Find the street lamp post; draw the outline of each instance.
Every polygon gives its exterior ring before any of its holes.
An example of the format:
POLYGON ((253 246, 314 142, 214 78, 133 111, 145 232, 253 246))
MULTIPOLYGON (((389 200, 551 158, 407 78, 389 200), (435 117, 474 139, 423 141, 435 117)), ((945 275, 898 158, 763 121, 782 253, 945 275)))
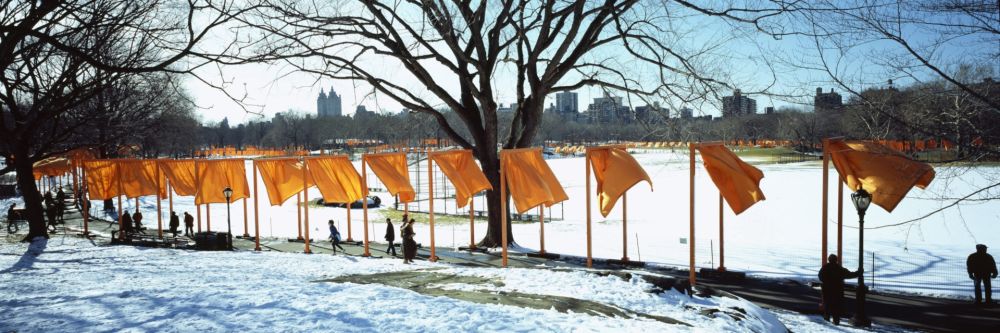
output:
POLYGON ((227 201, 227 224, 228 228, 227 241, 228 250, 232 250, 232 242, 231 219, 231 212, 230 208, 231 200, 233 194, 233 190, 229 187, 227 187, 222 191, 227 201))
MULTIPOLYGON (((864 246, 864 215, 871 202, 871 194, 860 187, 857 191, 850 196, 859 216, 859 252, 858 273, 863 271, 864 246)), ((856 295, 857 308, 853 321, 853 325, 859 327, 871 327, 871 320, 867 315, 865 309, 865 300, 867 289, 864 283, 864 278, 863 274, 859 274, 856 295)))

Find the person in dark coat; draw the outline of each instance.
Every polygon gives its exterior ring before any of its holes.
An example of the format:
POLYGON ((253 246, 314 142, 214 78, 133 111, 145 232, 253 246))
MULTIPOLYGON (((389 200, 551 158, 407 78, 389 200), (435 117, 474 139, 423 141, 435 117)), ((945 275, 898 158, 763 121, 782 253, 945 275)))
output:
POLYGON ((179 229, 179 218, 175 211, 171 211, 171 214, 169 222, 169 228, 174 237, 178 237, 177 236, 179 232, 178 227, 179 229))
POLYGON ((185 236, 193 236, 194 234, 193 226, 194 224, 194 219, 192 215, 185 211, 184 215, 185 233, 184 231, 185 236))
POLYGON ((55 197, 56 211, 57 215, 57 219, 60 223, 64 223, 65 200, 66 198, 65 192, 60 188, 57 192, 55 197))
POLYGON ((387 227, 386 228, 385 239, 388 243, 388 247, 385 252, 389 255, 390 251, 392 255, 395 256, 397 255, 394 245, 395 235, 394 225, 392 223, 390 218, 386 218, 386 223, 387 227))
POLYGON ((45 207, 44 207, 46 215, 48 219, 48 225, 55 226, 57 222, 57 210, 56 205, 51 192, 46 192, 43 199, 45 207))
POLYGON ((342 251, 347 251, 339 245, 341 240, 341 235, 337 229, 335 225, 333 220, 329 220, 330 239, 332 243, 332 247, 333 253, 331 253, 335 255, 338 248, 342 251))
POLYGON ((856 278, 863 273, 863 269, 856 272, 852 272, 844 268, 840 265, 838 257, 834 254, 828 255, 828 262, 820 270, 818 276, 822 284, 823 317, 826 321, 832 318, 834 325, 839 325, 840 319, 843 315, 844 298, 843 294, 844 290, 844 279, 856 278))
POLYGON ((404 263, 412 263, 416 255, 417 249, 417 245, 413 238, 415 234, 413 227, 415 220, 411 218, 408 222, 404 222, 401 228, 400 234, 403 239, 402 243, 403 247, 404 259, 404 263))
POLYGON ((135 226, 135 230, 139 232, 143 231, 144 229, 141 222, 143 217, 143 216, 140 211, 139 212, 137 208, 135 212, 132 216, 133 221, 135 226))
POLYGON ((985 287, 985 294, 986 304, 992 304, 991 279, 998 277, 997 267, 993 257, 986 252, 987 248, 984 244, 976 244, 977 251, 968 256, 967 261, 967 270, 970 279, 974 280, 975 300, 975 304, 981 304, 981 285, 985 287))
POLYGON ((131 216, 127 211, 122 214, 121 221, 120 220, 121 225, 121 229, 127 234, 135 232, 133 225, 133 221, 131 216))

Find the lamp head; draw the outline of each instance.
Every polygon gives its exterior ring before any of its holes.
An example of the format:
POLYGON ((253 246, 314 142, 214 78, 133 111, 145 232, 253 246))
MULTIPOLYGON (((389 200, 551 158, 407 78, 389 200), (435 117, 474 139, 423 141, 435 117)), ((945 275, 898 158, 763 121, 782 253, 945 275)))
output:
POLYGON ((233 191, 230 187, 226 187, 223 191, 223 193, 228 202, 232 197, 233 193, 233 191))
POLYGON ((871 194, 867 191, 862 188, 864 187, 860 187, 856 192, 852 193, 851 198, 855 207, 860 214, 864 214, 868 208, 870 204, 872 199, 871 194))

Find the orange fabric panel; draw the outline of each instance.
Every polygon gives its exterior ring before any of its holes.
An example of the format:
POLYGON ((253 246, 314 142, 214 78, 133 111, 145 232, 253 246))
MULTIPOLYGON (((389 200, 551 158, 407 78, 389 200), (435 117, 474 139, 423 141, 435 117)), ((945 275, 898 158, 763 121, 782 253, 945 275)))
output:
POLYGON ((590 159, 597 185, 598 202, 603 216, 607 216, 623 193, 636 184, 644 180, 649 184, 652 191, 652 185, 650 177, 634 158, 623 149, 615 147, 604 149, 590 149, 590 159))
POLYGON ((385 184, 390 194, 399 195, 399 202, 412 202, 415 198, 415 192, 410 182, 406 156, 404 153, 393 153, 389 154, 368 155, 364 157, 367 161, 368 165, 379 179, 385 184))
MULTIPOLYGON (((194 160, 164 160, 160 162, 161 171, 170 182, 170 186, 177 195, 182 196, 193 196, 196 194, 195 169, 195 164, 194 160)), ((161 186, 165 188, 168 184, 161 182, 161 186)))
POLYGON ((257 165, 258 170, 261 176, 261 181, 264 185, 269 197, 270 204, 273 206, 280 205, 288 199, 304 189, 303 172, 303 162, 297 159, 290 158, 286 159, 282 159, 262 160, 254 161, 257 165))
POLYGON ((361 176, 356 170, 350 160, 345 156, 336 156, 332 157, 312 158, 306 160, 312 179, 320 191, 325 202, 344 203, 348 203, 353 202, 363 197, 361 176))
POLYGON ((196 164, 196 171, 199 182, 195 199, 195 204, 216 203, 225 203, 226 199, 222 190, 228 186, 233 190, 232 201, 244 198, 249 198, 249 188, 246 176, 244 159, 225 159, 223 160, 199 160, 196 164))
POLYGON ((839 140, 827 140, 827 149, 838 172, 844 179, 849 188, 855 190, 862 187, 872 195, 872 202, 891 212, 905 196, 914 185, 923 189, 934 179, 935 172, 929 164, 912 160, 901 153, 873 142, 837 139, 839 140))
POLYGON ((83 166, 86 177, 86 183, 88 196, 90 200, 102 200, 111 199, 120 195, 118 183, 118 162, 109 160, 92 160, 83 162, 83 166))
POLYGON ((447 177, 456 190, 456 202, 459 208, 463 207, 470 202, 474 194, 484 190, 491 190, 492 186, 476 162, 470 150, 455 150, 439 153, 433 153, 429 156, 438 166, 447 177))
POLYGON ((711 178, 728 204, 735 214, 740 214, 754 204, 765 199, 764 195, 759 186, 760 181, 764 176, 760 170, 743 161, 722 144, 702 144, 695 147, 700 151, 704 165, 711 178))
POLYGON ((54 156, 44 159, 33 164, 33 175, 36 180, 41 179, 42 176, 59 176, 70 172, 72 169, 71 161, 65 157, 54 156))
MULTIPOLYGON (((156 173, 156 160, 123 160, 118 162, 122 179, 122 184, 123 194, 128 198, 134 198, 142 196, 155 195, 159 193, 162 197, 166 197, 165 190, 157 188, 156 173)), ((165 180, 162 175, 160 180, 165 180)))
POLYGON ((568 199, 567 195, 552 171, 542 157, 542 152, 540 148, 528 148, 524 149, 502 150, 500 158, 501 166, 506 178, 509 191, 518 213, 523 213, 542 204, 549 206, 568 199))

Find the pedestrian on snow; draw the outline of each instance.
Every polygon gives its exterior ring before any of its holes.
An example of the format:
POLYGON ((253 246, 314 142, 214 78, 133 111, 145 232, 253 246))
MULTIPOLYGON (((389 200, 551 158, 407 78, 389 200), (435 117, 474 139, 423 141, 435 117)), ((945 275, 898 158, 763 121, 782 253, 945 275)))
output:
POLYGON ((386 218, 386 223, 387 227, 386 228, 385 239, 388 243, 388 247, 385 252, 389 255, 390 251, 392 255, 395 256, 397 255, 394 245, 395 235, 394 225, 392 223, 390 218, 386 218))
POLYGON ((170 231, 173 235, 176 238, 179 232, 178 227, 179 229, 179 218, 175 211, 171 211, 171 217, 170 215, 169 225, 170 231))
POLYGON ((50 225, 54 228, 57 223, 57 210, 56 205, 49 195, 45 203, 45 211, 50 225))
POLYGON ((134 214, 133 215, 133 221, 135 226, 135 230, 138 232, 142 232, 144 229, 141 222, 143 217, 143 216, 137 207, 136 210, 134 214))
POLYGON ((192 215, 185 211, 184 216, 185 231, 184 234, 186 236, 193 236, 194 234, 193 226, 194 224, 194 219, 192 215))
POLYGON ((338 247, 342 251, 347 251, 340 246, 341 236, 335 225, 333 220, 329 220, 330 240, 331 238, 333 254, 336 254, 338 247))
POLYGON ((127 234, 131 234, 131 233, 135 232, 133 225, 133 221, 131 215, 125 211, 121 218, 120 225, 121 229, 127 234))
POLYGON ((843 315, 844 299, 844 279, 856 278, 863 273, 863 269, 856 272, 851 272, 840 265, 838 258, 835 254, 828 255, 828 262, 821 269, 818 275, 822 285, 823 316, 825 320, 830 320, 832 316, 833 325, 839 325, 840 319, 843 315))
POLYGON ((997 267, 993 257, 986 252, 987 246, 980 244, 976 244, 976 252, 968 256, 967 261, 967 270, 970 279, 974 280, 975 300, 976 305, 982 304, 981 291, 981 286, 985 286, 985 298, 987 306, 992 303, 991 279, 998 277, 997 267))
POLYGON ((57 192, 55 198, 57 218, 60 223, 64 223, 65 200, 66 198, 65 192, 60 188, 57 192))
POLYGON ((413 227, 415 220, 411 218, 408 222, 403 223, 400 234, 403 239, 402 243, 403 247, 404 257, 404 263, 412 263, 416 255, 417 249, 417 245, 413 238, 415 234, 413 227))

